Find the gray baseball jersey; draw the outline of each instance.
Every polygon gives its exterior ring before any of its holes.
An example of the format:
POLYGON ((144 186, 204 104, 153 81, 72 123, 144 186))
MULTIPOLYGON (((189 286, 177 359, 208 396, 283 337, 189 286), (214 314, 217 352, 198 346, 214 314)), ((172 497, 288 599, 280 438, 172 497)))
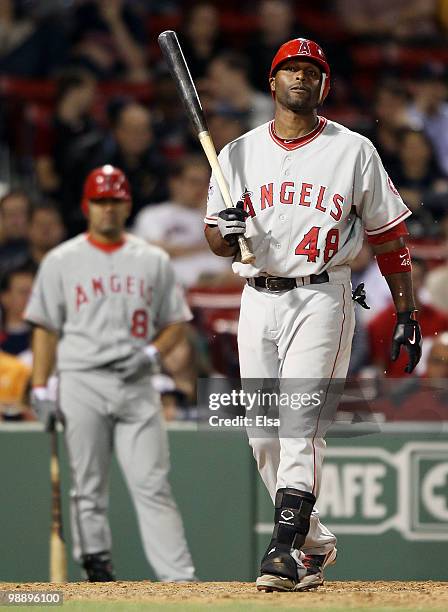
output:
POLYGON ((167 440, 160 408, 160 398, 151 384, 149 372, 131 381, 122 380, 113 367, 104 367, 141 349, 167 324, 190 320, 191 314, 180 289, 175 284, 174 273, 167 254, 136 237, 127 234, 122 243, 108 247, 97 245, 86 235, 80 235, 53 249, 42 262, 26 312, 27 320, 58 332, 59 406, 64 418, 66 442, 72 477, 71 505, 73 557, 81 563, 83 555, 111 550, 112 540, 107 516, 108 500, 108 476, 112 450, 115 450, 134 502, 147 558, 160 580, 193 580, 194 568, 185 538, 181 519, 168 484, 169 461, 167 440))
MULTIPOLYGON (((248 214, 246 234, 256 257, 255 266, 235 262, 232 269, 241 276, 252 277, 265 273, 275 276, 298 277, 319 273, 334 266, 346 264, 357 255, 362 245, 365 230, 368 235, 379 234, 395 226, 411 214, 385 171, 375 147, 368 139, 335 122, 319 117, 318 125, 309 135, 289 141, 276 137, 272 121, 247 133, 224 147, 219 156, 223 171, 228 182, 233 202, 243 200, 248 214)), ((214 176, 211 177, 205 224, 216 225, 217 215, 225 206, 214 176)))
POLYGON ((127 234, 123 245, 108 251, 92 244, 87 235, 83 234, 65 242, 48 253, 40 267, 25 314, 27 320, 58 332, 61 336, 58 348, 58 370, 85 370, 101 367, 128 356, 138 348, 147 345, 161 328, 171 323, 191 320, 192 316, 181 290, 176 284, 173 270, 167 253, 138 238, 127 234))

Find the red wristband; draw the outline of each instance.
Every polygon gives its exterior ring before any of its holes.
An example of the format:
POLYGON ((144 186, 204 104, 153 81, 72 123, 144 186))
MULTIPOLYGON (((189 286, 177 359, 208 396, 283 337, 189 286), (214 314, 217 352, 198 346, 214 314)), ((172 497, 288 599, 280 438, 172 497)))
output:
POLYGON ((410 253, 408 247, 405 246, 396 251, 379 254, 376 255, 377 263, 382 275, 385 276, 392 274, 406 272, 410 272, 412 269, 410 253))

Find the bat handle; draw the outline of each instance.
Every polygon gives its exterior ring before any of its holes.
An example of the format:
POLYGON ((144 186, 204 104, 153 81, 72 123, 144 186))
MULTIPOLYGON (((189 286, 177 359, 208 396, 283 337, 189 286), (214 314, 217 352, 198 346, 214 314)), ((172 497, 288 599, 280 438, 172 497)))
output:
MULTIPOLYGON (((208 131, 204 130, 197 135, 212 169, 215 174, 216 180, 225 204, 227 208, 234 206, 231 197, 228 186, 217 157, 216 150, 214 146, 210 135, 208 131)), ((250 250, 248 243, 245 237, 241 235, 238 238, 238 243, 241 254, 241 262, 245 264, 250 264, 254 263, 256 259, 254 254, 250 250)))
POLYGON ((241 255, 241 262, 245 264, 251 264, 255 262, 255 255, 251 251, 247 242, 244 236, 240 235, 238 238, 238 244, 240 249, 241 255))

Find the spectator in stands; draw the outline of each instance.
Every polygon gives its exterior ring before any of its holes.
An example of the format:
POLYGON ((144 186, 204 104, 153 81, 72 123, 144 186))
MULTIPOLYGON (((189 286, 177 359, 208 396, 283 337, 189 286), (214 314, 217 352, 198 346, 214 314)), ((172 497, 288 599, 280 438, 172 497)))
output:
POLYGON ((28 323, 23 320, 23 315, 31 290, 33 281, 36 271, 36 266, 31 263, 27 263, 13 268, 4 273, 0 282, 0 304, 2 311, 2 338, 0 342, 0 349, 8 353, 15 355, 19 355, 30 348, 31 329, 28 323))
POLYGON ((60 212, 57 206, 51 202, 48 201, 35 206, 32 210, 29 227, 28 261, 38 266, 47 252, 59 244, 65 238, 65 229, 60 212))
POLYGON ((436 0, 363 0, 359 2, 351 0, 337 0, 336 7, 338 15, 349 34, 360 39, 382 40, 391 39, 404 39, 413 40, 417 38, 427 38, 436 34, 438 30, 436 23, 436 0))
POLYGON ((28 232, 31 209, 31 202, 29 197, 24 191, 18 190, 13 190, 6 193, 0 200, 0 223, 2 239, 0 246, 0 272, 14 266, 23 260, 26 255, 28 246, 28 232))
POLYGON ((110 136, 106 138, 98 153, 90 161, 92 168, 105 164, 111 164, 122 169, 130 181, 133 202, 132 211, 127 223, 131 224, 139 210, 147 204, 160 202, 167 197, 167 187, 166 182, 167 164, 159 149, 154 137, 151 121, 151 114, 147 108, 135 102, 127 100, 119 103, 111 108, 110 119, 112 128, 110 136))
POLYGON ((289 0, 261 0, 255 12, 258 16, 258 28, 249 38, 245 48, 245 55, 248 59, 250 64, 249 72, 252 84, 260 91, 267 92, 268 77, 272 60, 281 44, 298 36, 312 38, 311 33, 304 28, 297 25, 293 8, 295 4, 289 0))
POLYGON ((448 380, 448 332, 444 332, 437 337, 434 341, 428 356, 426 374, 426 378, 441 379, 448 380))
POLYGON ((383 384, 386 399, 377 405, 388 421, 396 421, 402 420, 415 421, 446 421, 448 417, 448 332, 443 332, 435 337, 428 354, 426 371, 421 376, 404 379, 400 382, 390 381, 391 385, 383 384))
POLYGON ((387 79, 379 82, 376 89, 375 100, 372 119, 373 119, 373 127, 366 135, 370 138, 376 147, 387 170, 391 176, 394 176, 399 162, 398 159, 399 152, 398 141, 398 135, 401 130, 412 126, 408 110, 408 97, 404 84, 399 81, 387 79))
POLYGON ((417 80, 413 83, 414 97, 413 102, 408 109, 411 119, 425 131, 433 145, 438 163, 445 175, 448 176, 448 104, 447 97, 448 93, 447 82, 448 72, 443 64, 435 63, 424 66, 417 80))
POLYGON ((448 0, 439 0, 438 5, 437 13, 438 17, 438 21, 443 35, 447 36, 446 35, 448 32, 448 0))
POLYGON ((426 285, 432 304, 438 309, 448 316, 448 263, 445 264, 434 269, 429 272, 426 279, 426 285))
POLYGON ((411 236, 415 238, 439 236, 439 228, 434 222, 434 218, 425 201, 425 195, 430 196, 443 181, 442 176, 434 155, 431 143, 425 134, 420 130, 405 129, 399 134, 397 141, 399 161, 395 170, 391 175, 397 188, 406 204, 413 212, 412 216, 408 219, 407 224, 411 236))
POLYGON ((239 113, 222 111, 212 113, 208 118, 208 124, 211 135, 218 154, 225 145, 239 137, 248 130, 247 124, 244 121, 239 113))
MULTIPOLYGON (((392 303, 369 322, 368 327, 370 354, 371 361, 383 371, 387 377, 399 378, 404 376, 404 370, 407 360, 406 355, 400 355, 397 361, 392 362, 390 355, 390 344, 395 323, 395 310, 392 303)), ((416 371, 419 375, 425 371, 428 352, 434 337, 443 332, 448 331, 448 316, 435 308, 430 304, 422 300, 424 281, 426 270, 425 262, 414 257, 412 275, 418 319, 422 329, 423 343, 423 354, 422 359, 416 371)))
POLYGON ((18 254, 14 259, 13 265, 9 266, 6 271, 11 268, 22 267, 21 265, 38 266, 46 253, 51 249, 58 245, 63 239, 65 235, 65 229, 59 208, 52 201, 45 201, 34 206, 31 211, 28 232, 28 238, 25 249, 18 254))
POLYGON ((210 175, 208 163, 204 156, 183 157, 172 169, 169 182, 170 200, 156 206, 150 205, 141 210, 135 221, 134 233, 144 239, 166 250, 171 257, 178 282, 187 287, 194 285, 204 276, 209 276, 229 270, 229 263, 222 258, 212 257, 204 236, 204 224, 205 208, 210 175))
POLYGON ((128 0, 89 0, 78 4, 72 18, 74 23, 72 37, 72 56, 71 63, 86 67, 95 73, 98 79, 121 79, 137 82, 145 82, 148 78, 148 73, 146 52, 147 40, 144 24, 144 14, 140 13, 136 4, 128 0))
POLYGON ((5 75, 23 77, 39 78, 51 76, 64 62, 67 54, 67 39, 64 22, 56 18, 52 11, 42 11, 42 7, 35 3, 28 3, 15 0, 1 0, 0 5, 0 74, 5 75))
POLYGON ((61 205, 61 212, 71 235, 75 235, 84 229, 85 225, 79 206, 82 182, 87 170, 86 161, 102 139, 102 134, 91 113, 96 91, 96 82, 91 73, 80 69, 72 68, 62 72, 56 82, 56 104, 55 111, 49 123, 41 126, 36 136, 35 167, 38 183, 43 193, 55 198, 61 205))
POLYGON ((224 49, 219 28, 219 13, 217 8, 212 2, 204 1, 194 2, 186 12, 184 22, 179 35, 184 53, 188 63, 191 74, 195 80, 200 79, 205 76, 209 62, 220 52, 224 49))
MULTIPOLYGON (((155 138, 163 154, 170 162, 178 159, 189 150, 190 127, 186 113, 182 104, 173 103, 173 101, 178 99, 175 82, 165 64, 159 64, 154 71, 153 80, 153 96, 151 108, 152 116, 152 122, 155 138)), ((191 134, 191 139, 197 140, 196 135, 191 134)))
POLYGON ((14 356, 0 350, 0 418, 7 420, 14 420, 21 419, 23 413, 26 409, 27 397, 30 382, 31 368, 14 356))
POLYGON ((170 15, 178 13, 179 9, 179 5, 183 0, 151 0, 151 14, 160 15, 170 15))
POLYGON ((240 115, 243 122, 251 129, 273 119, 273 106, 272 99, 268 94, 257 91, 253 88, 249 80, 249 65, 244 57, 233 52, 226 52, 213 59, 209 65, 207 73, 207 82, 206 86, 213 99, 213 110, 217 112, 231 112, 240 115))
POLYGON ((445 205, 444 209, 444 213, 441 218, 439 228, 440 226, 441 235, 447 246, 447 256, 448 254, 448 197, 447 195, 444 199, 444 203, 445 205))

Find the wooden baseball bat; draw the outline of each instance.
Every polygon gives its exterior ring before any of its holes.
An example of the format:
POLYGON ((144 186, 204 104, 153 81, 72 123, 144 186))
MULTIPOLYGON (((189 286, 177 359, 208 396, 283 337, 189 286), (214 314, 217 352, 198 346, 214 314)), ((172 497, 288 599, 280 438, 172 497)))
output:
POLYGON ((50 583, 60 583, 67 582, 67 563, 66 548, 63 536, 61 493, 60 468, 56 422, 53 418, 52 426, 50 430, 51 448, 50 470, 51 482, 51 520, 50 543, 50 565, 49 569, 50 579, 50 583))
MULTIPOLYGON (((234 207, 226 180, 223 174, 217 157, 216 150, 209 132, 205 117, 198 94, 177 37, 174 31, 168 30, 161 33, 158 37, 159 44, 186 110, 216 178, 223 199, 227 208, 234 207)), ((237 239, 241 253, 241 262, 247 264, 255 262, 255 257, 252 253, 244 236, 240 235, 237 239)))

